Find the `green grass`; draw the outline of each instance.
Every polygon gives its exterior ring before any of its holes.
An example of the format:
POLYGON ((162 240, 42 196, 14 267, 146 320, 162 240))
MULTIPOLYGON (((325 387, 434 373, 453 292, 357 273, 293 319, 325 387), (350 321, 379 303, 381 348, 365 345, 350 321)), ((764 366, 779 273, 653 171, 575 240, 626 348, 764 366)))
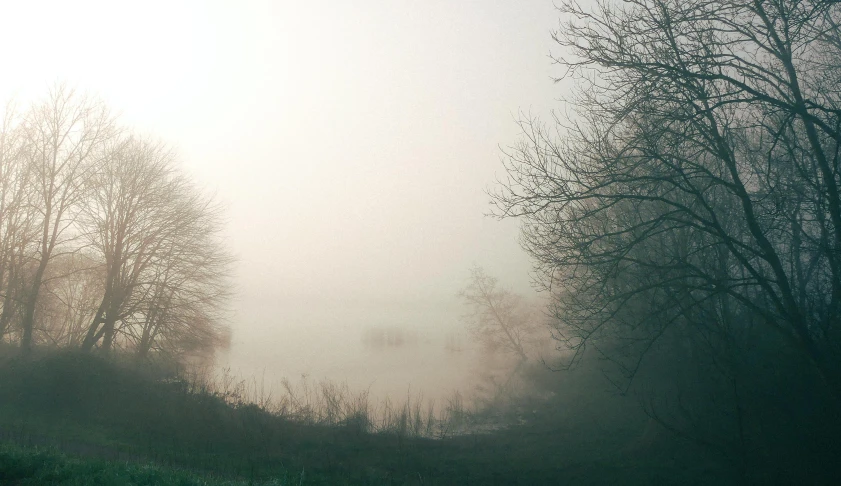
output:
POLYGON ((240 479, 228 479, 199 474, 190 471, 147 463, 112 461, 88 457, 70 457, 52 448, 24 447, 9 443, 2 443, 0 447, 0 483, 20 485, 64 485, 68 486, 97 485, 133 485, 137 486, 152 485, 204 486, 273 485, 300 485, 305 479, 305 475, 286 474, 264 481, 253 482, 240 479))

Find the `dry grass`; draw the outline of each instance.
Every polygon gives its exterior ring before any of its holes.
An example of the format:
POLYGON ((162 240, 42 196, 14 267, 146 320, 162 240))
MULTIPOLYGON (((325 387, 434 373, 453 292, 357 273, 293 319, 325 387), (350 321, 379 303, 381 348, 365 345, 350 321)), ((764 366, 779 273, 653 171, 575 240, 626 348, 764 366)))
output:
POLYGON ((391 434, 403 437, 441 439, 470 432, 479 427, 481 421, 495 414, 483 413, 478 407, 479 403, 489 404, 476 399, 466 400, 462 393, 454 392, 439 404, 432 400, 425 400, 422 394, 408 394, 404 400, 396 401, 390 398, 378 399, 372 397, 369 389, 358 391, 351 390, 347 383, 339 383, 327 380, 314 381, 306 377, 295 383, 286 378, 282 379, 278 388, 266 386, 265 377, 242 378, 231 373, 229 369, 222 369, 214 373, 194 373, 184 380, 184 385, 192 392, 217 396, 233 407, 255 406, 274 416, 305 425, 332 426, 343 426, 362 433, 391 434))

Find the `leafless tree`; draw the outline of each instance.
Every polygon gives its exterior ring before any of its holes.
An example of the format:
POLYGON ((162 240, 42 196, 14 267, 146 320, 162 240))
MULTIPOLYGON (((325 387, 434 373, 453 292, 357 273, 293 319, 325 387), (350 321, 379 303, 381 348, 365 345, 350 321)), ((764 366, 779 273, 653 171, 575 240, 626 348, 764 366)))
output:
POLYGON ((97 309, 98 300, 103 293, 102 289, 105 281, 102 262, 93 257, 89 252, 77 251, 55 256, 46 272, 43 281, 43 288, 36 313, 35 329, 47 345, 55 347, 79 348, 97 309))
POLYGON ((168 236, 175 231, 178 225, 184 223, 182 215, 173 214, 170 199, 184 181, 174 177, 170 154, 164 147, 131 137, 114 141, 87 180, 87 192, 80 220, 92 247, 96 249, 104 263, 105 283, 101 300, 83 343, 83 348, 90 350, 101 338, 103 350, 110 350, 115 334, 116 324, 134 313, 143 276, 168 236))
POLYGON ((840 113, 832 90, 826 89, 826 78, 841 67, 830 54, 839 50, 835 3, 682 1, 627 1, 620 7, 604 1, 592 12, 570 2, 561 9, 572 18, 555 37, 570 55, 557 60, 583 83, 575 103, 580 115, 557 139, 533 119, 522 122, 526 140, 509 154, 509 178, 496 198, 500 216, 526 216, 526 246, 535 258, 547 285, 562 285, 580 291, 588 284, 587 322, 603 322, 588 304, 598 299, 604 302, 598 312, 614 313, 609 304, 630 305, 635 294, 670 290, 674 309, 726 295, 727 301, 761 317, 763 323, 805 353, 834 389, 840 384, 834 363, 841 282, 841 219, 837 167, 840 113))
POLYGON ((146 357, 155 344, 166 340, 172 355, 179 355, 175 351, 215 350, 224 342, 225 329, 218 318, 227 296, 227 271, 230 260, 218 240, 220 225, 218 210, 175 169, 173 155, 165 146, 133 137, 128 137, 114 143, 88 180, 89 188, 80 220, 104 264, 105 283, 101 300, 83 343, 83 349, 91 350, 98 342, 106 353, 121 339, 120 345, 134 347, 139 356, 146 357))
POLYGON ((145 359, 159 354, 176 361, 207 360, 229 341, 229 330, 224 323, 231 259, 221 240, 221 208, 198 190, 177 168, 174 155, 165 145, 122 132, 102 104, 59 84, 43 99, 18 116, 16 110, 6 109, 0 128, 0 339, 7 335, 27 353, 37 344, 109 351, 116 347, 145 359))
POLYGON ((229 330, 224 324, 226 305, 230 292, 228 277, 232 261, 221 240, 221 210, 217 205, 190 188, 176 202, 187 217, 170 239, 166 241, 152 266, 144 299, 139 309, 139 322, 131 330, 138 357, 145 358, 153 351, 171 359, 207 361, 212 358, 213 351, 227 347, 230 339, 229 330))
POLYGON ((487 349, 500 350, 513 354, 523 361, 528 359, 527 351, 535 343, 536 335, 540 328, 539 321, 540 313, 521 296, 501 287, 497 279, 489 275, 480 267, 476 266, 471 269, 470 284, 461 291, 459 295, 472 311, 465 317, 469 330, 487 349))
POLYGON ((35 314, 45 272, 56 250, 76 235, 72 232, 77 205, 84 196, 83 187, 94 161, 101 157, 103 144, 114 135, 114 126, 108 111, 100 102, 83 97, 67 87, 60 85, 53 88, 45 100, 33 106, 26 115, 22 123, 24 155, 28 164, 31 212, 38 235, 36 239, 37 247, 32 255, 28 256, 33 266, 33 272, 26 281, 21 322, 21 347, 26 353, 32 349, 35 314))
POLYGON ((637 375, 654 349, 672 357, 663 363, 703 362, 706 371, 718 370, 719 385, 728 384, 736 405, 732 417, 744 438, 740 392, 747 387, 745 377, 775 363, 773 356, 800 357, 823 382, 822 391, 841 401, 841 207, 839 169, 841 154, 841 93, 836 89, 841 69, 841 7, 837 2, 780 0, 656 0, 600 1, 588 8, 570 0, 559 7, 566 19, 555 36, 562 52, 555 59, 578 85, 570 100, 573 116, 555 119, 554 128, 524 116, 522 142, 507 153, 507 175, 495 197, 498 215, 524 218, 524 243, 546 288, 555 294, 556 337, 579 357, 588 345, 619 365, 629 379, 637 375))
POLYGON ((24 159, 24 148, 19 116, 11 102, 4 112, 2 127, 0 127, 0 282, 2 309, 0 313, 0 339, 8 331, 13 315, 19 307, 20 281, 25 251, 28 242, 32 237, 28 208, 29 171, 24 159))

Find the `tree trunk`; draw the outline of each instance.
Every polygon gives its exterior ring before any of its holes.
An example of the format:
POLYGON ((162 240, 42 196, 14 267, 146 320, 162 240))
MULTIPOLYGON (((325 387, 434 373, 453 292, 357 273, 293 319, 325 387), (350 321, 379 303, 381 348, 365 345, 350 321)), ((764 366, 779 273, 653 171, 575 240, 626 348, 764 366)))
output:
POLYGON ((138 342, 137 357, 141 359, 141 360, 147 358, 151 345, 152 341, 151 336, 151 325, 144 328, 143 334, 139 343, 138 342))
POLYGON ((115 331, 115 326, 116 320, 113 315, 107 313, 105 319, 103 323, 102 335, 103 337, 101 349, 103 353, 108 354, 112 350, 115 331))
POLYGON ((103 318, 103 314, 107 304, 107 295, 101 303, 81 345, 81 349, 86 352, 90 352, 98 340, 98 332, 103 318))
POLYGON ((25 306, 23 317, 21 324, 22 330, 22 334, 20 347, 24 355, 31 354, 33 343, 34 317, 43 276, 49 259, 43 258, 35 274, 25 306))
POLYGON ((2 312, 0 312, 0 340, 1 340, 6 331, 12 316, 12 287, 11 283, 7 288, 6 293, 3 300, 3 305, 2 312))

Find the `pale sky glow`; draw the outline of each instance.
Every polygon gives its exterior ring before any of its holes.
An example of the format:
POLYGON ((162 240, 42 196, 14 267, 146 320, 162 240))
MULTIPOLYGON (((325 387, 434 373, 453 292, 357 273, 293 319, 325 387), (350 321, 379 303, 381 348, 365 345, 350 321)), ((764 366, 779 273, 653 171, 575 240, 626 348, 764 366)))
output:
POLYGON ((517 244, 517 223, 482 217, 489 209, 484 191, 502 172, 499 146, 515 143, 518 132, 512 117, 519 109, 546 114, 563 94, 550 78, 555 72, 548 57, 558 16, 550 0, 466 0, 184 1, 158 0, 135 2, 104 0, 56 1, 0 0, 0 97, 25 99, 43 94, 53 81, 63 81, 101 97, 125 124, 174 145, 188 171, 228 207, 230 245, 238 257, 235 344, 273 317, 248 309, 254 302, 379 301, 454 301, 472 263, 481 264, 510 287, 529 289, 528 260, 517 244))

